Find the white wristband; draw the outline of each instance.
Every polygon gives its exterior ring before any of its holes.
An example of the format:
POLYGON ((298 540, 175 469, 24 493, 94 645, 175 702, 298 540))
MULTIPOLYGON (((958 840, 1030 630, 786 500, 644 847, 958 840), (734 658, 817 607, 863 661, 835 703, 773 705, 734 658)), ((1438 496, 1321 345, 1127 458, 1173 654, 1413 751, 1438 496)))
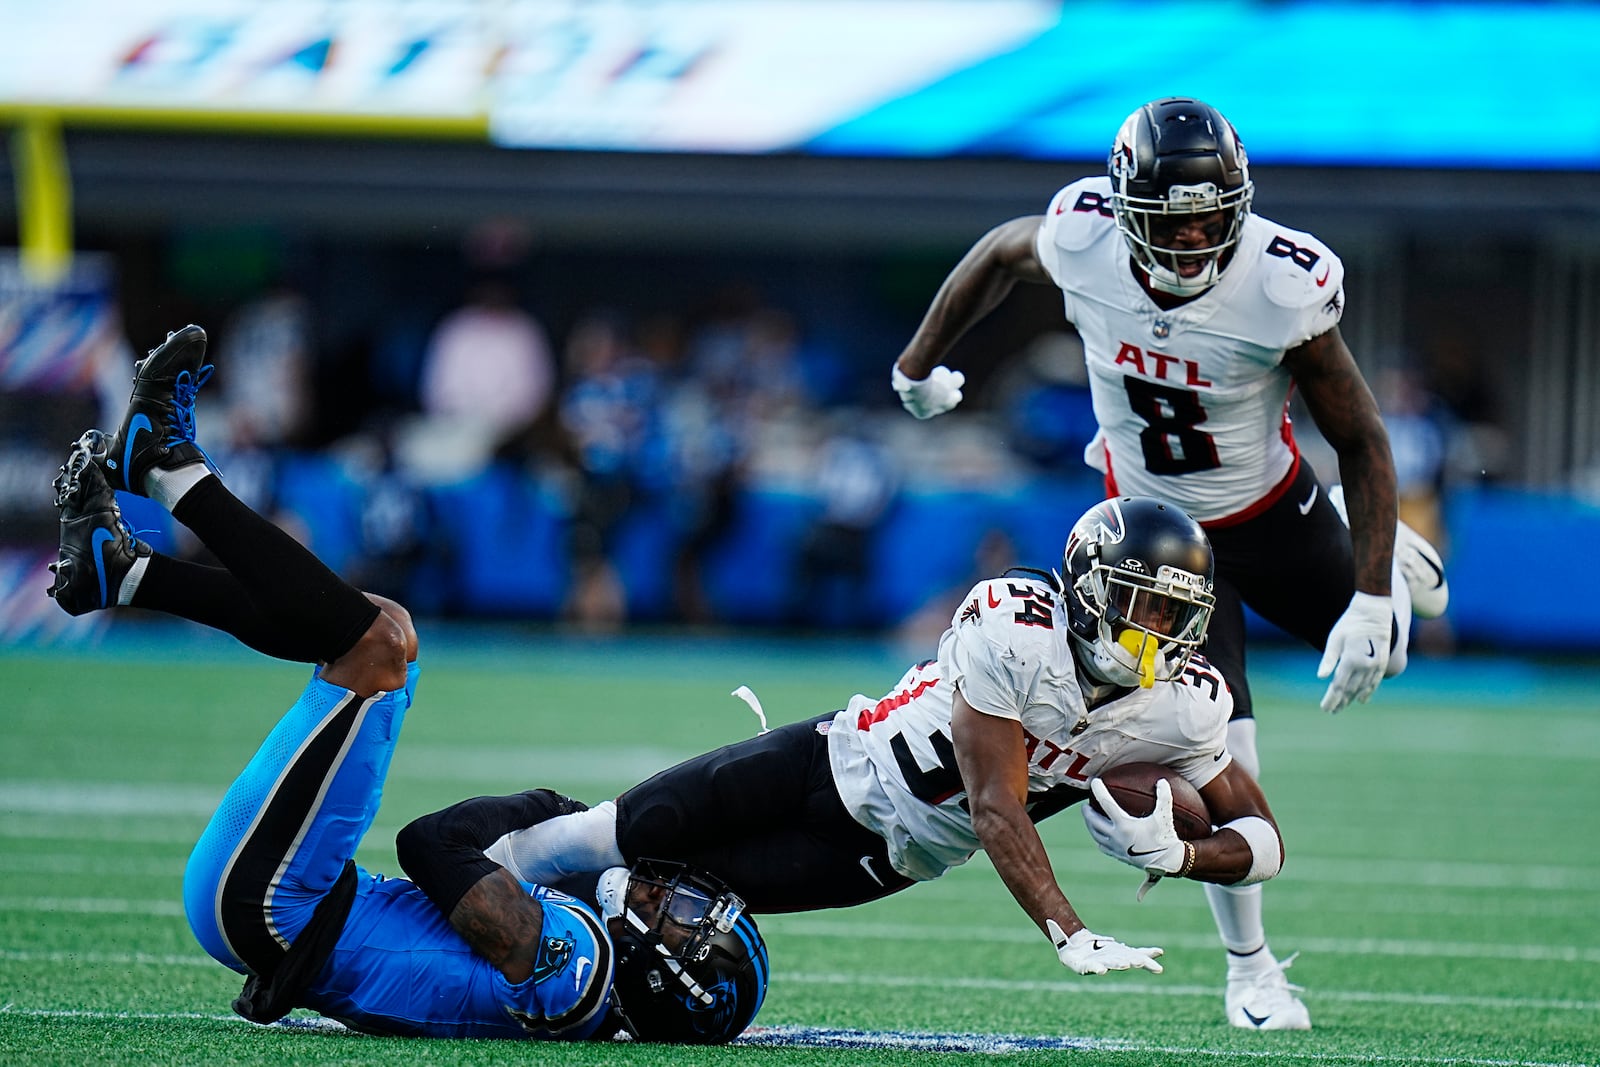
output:
POLYGON ((1277 875, 1282 868, 1283 854, 1280 837, 1276 829, 1266 820, 1258 816, 1245 816, 1225 824, 1218 829, 1232 829, 1243 837, 1252 851, 1252 865, 1245 877, 1232 885, 1244 886, 1266 881, 1277 875))

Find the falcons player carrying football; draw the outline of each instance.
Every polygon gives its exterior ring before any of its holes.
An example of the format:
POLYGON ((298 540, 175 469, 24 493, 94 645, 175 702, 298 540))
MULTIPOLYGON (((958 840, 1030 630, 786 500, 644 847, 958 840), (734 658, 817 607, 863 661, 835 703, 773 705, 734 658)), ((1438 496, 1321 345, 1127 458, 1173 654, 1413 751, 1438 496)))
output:
POLYGON ((593 808, 551 818, 501 838, 487 852, 521 877, 550 879, 620 865, 623 857, 645 854, 693 864, 724 879, 757 913, 809 910, 862 904, 938 876, 984 849, 1021 907, 1054 944, 1061 963, 1083 975, 1138 967, 1159 973, 1160 948, 1137 948, 1088 930, 1057 883, 1035 822, 1093 794, 1104 814, 1084 805, 1085 820, 1102 851, 1145 872, 1147 885, 1168 876, 1247 886, 1275 876, 1283 863, 1283 846, 1267 802, 1251 774, 1226 750, 1232 695, 1197 651, 1212 613, 1213 555, 1200 524, 1174 506, 1150 498, 1122 498, 1098 503, 1071 529, 1059 577, 1018 569, 975 585, 956 612, 934 658, 915 665, 884 696, 855 695, 844 709, 787 725, 686 761, 593 808), (1138 819, 1120 809, 1097 777, 1106 768, 1134 762, 1164 763, 1197 787, 1218 830, 1197 842, 1177 838, 1167 784, 1153 813, 1138 819))
MULTIPOLYGON (((1254 190, 1244 149, 1230 123, 1216 109, 1191 98, 1167 98, 1144 105, 1127 118, 1116 135, 1105 176, 1078 180, 1056 193, 1045 214, 1002 223, 979 240, 948 277, 892 372, 893 385, 911 414, 928 419, 959 404, 964 375, 939 364, 966 330, 998 305, 1017 280, 1058 285, 1067 316, 1082 337, 1098 429, 1085 460, 1105 475, 1108 493, 1145 493, 1168 498, 1203 522, 1216 552, 1216 612, 1205 652, 1235 693, 1228 748, 1258 774, 1252 701, 1245 676, 1245 604, 1323 653, 1317 677, 1332 677, 1321 706, 1331 712, 1370 698, 1382 679, 1405 669, 1411 616, 1437 617, 1449 600, 1442 564, 1435 549, 1397 518, 1395 471, 1380 413, 1337 327, 1344 309, 1343 264, 1322 241, 1249 212, 1254 190), (1342 484, 1324 489, 1297 449, 1286 407, 1291 388, 1298 388, 1319 429, 1337 453, 1342 484)), ((1258 887, 1240 891, 1206 887, 1230 960, 1227 1012, 1235 1026, 1308 1028, 1309 1018, 1267 950, 1258 887), (1250 1003, 1265 996, 1296 1005, 1265 1022, 1250 1003)))

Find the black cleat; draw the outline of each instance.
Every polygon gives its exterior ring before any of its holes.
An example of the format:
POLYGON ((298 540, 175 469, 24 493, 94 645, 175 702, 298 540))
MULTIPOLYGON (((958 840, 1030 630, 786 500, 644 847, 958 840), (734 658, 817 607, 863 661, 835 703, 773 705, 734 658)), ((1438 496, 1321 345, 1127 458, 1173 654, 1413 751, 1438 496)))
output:
POLYGON ((55 503, 60 512, 60 545, 58 561, 49 567, 56 579, 48 592, 69 615, 77 616, 115 605, 123 579, 138 559, 152 555, 151 547, 137 539, 123 519, 114 494, 100 467, 94 446, 106 444, 105 434, 91 430, 80 439, 54 479, 55 503))
POLYGON ((198 390, 210 377, 214 366, 205 362, 207 335, 201 327, 191 324, 174 333, 136 364, 133 390, 120 430, 108 440, 105 455, 99 459, 110 486, 146 496, 144 477, 153 468, 170 470, 196 461, 209 463, 209 459, 195 442, 194 411, 198 390))

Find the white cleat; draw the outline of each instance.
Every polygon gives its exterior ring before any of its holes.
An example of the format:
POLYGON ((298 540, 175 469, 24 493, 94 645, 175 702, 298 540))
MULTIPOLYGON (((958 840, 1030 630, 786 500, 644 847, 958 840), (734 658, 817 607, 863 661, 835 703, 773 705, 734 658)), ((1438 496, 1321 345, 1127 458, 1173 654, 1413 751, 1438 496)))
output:
POLYGON ((1448 605, 1449 589, 1444 573, 1443 562, 1434 546, 1403 521, 1398 523, 1394 550, 1397 564, 1411 594, 1413 613, 1420 619, 1434 619, 1443 615, 1448 605))
MULTIPOLYGON (((1425 538, 1401 520, 1397 525, 1394 549, 1394 558, 1411 595, 1413 615, 1422 619, 1434 619, 1443 615, 1448 606, 1449 589, 1441 556, 1425 538)), ((1342 485, 1335 485, 1328 490, 1328 499, 1348 527, 1342 485)))
POLYGON ((1250 978, 1228 979, 1225 996, 1225 1007, 1229 1023, 1233 1026, 1253 1030, 1310 1030, 1311 1026, 1307 1007, 1295 994, 1303 989, 1287 981, 1284 973, 1298 953, 1276 964, 1270 972, 1250 978))

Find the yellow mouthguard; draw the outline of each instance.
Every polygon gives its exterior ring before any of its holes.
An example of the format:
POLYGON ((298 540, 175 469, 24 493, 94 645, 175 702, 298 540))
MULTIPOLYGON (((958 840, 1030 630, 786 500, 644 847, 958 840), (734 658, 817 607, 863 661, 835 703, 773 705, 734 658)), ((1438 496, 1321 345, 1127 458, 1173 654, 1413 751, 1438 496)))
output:
POLYGON ((1127 629, 1117 639, 1118 644, 1137 658, 1141 688, 1151 688, 1155 682, 1154 663, 1159 644, 1153 636, 1134 629, 1127 629))

